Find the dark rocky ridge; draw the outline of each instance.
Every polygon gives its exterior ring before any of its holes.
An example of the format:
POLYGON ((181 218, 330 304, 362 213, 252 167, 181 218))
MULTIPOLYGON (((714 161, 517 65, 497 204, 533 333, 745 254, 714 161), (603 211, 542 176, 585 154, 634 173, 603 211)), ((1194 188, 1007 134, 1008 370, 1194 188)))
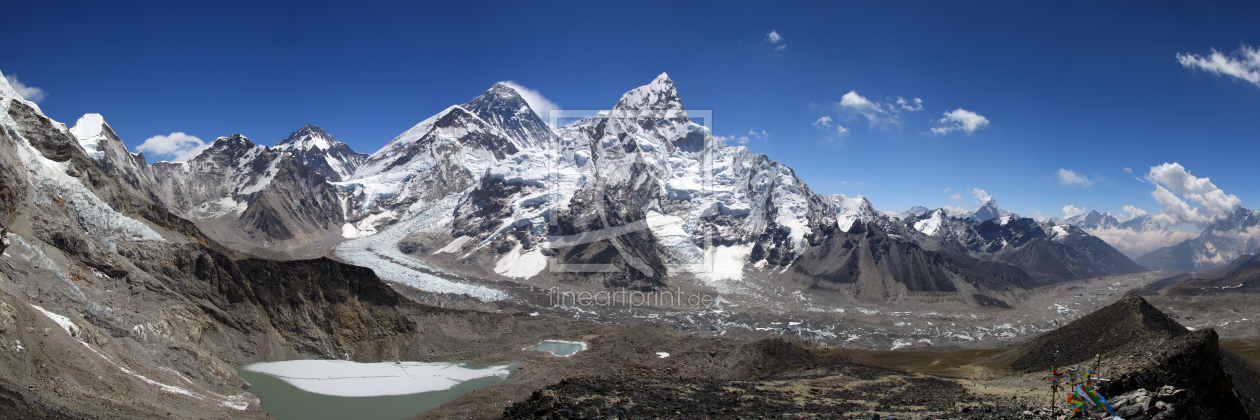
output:
POLYGON ((1060 328, 1044 334, 993 358, 995 363, 1008 365, 1011 369, 1022 372, 1048 372, 1054 366, 1088 365, 1097 354, 1103 357, 1103 376, 1110 380, 1099 388, 1106 395, 1118 395, 1138 389, 1155 389, 1171 384, 1189 390, 1195 413, 1182 413, 1183 418, 1247 418, 1244 400, 1238 396, 1227 365, 1223 363, 1217 335, 1212 329, 1191 332, 1135 294, 1129 295, 1113 304, 1078 319, 1060 328))

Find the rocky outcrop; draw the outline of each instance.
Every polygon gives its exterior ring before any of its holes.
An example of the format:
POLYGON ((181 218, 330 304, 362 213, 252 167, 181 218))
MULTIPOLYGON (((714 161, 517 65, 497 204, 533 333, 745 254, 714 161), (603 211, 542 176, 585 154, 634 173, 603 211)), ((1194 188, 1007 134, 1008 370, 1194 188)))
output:
POLYGON ((1212 329, 1191 332, 1135 294, 1129 295, 1115 303, 1037 337, 991 359, 1018 372, 1048 372, 1053 367, 1065 368, 1075 364, 1088 365, 1099 354, 1102 358, 1102 377, 1110 380, 1098 386, 1103 395, 1120 395, 1140 389, 1158 389, 1170 383, 1185 389, 1186 407, 1195 407, 1193 412, 1183 412, 1168 418, 1246 418, 1246 411, 1223 362, 1217 334, 1212 329))

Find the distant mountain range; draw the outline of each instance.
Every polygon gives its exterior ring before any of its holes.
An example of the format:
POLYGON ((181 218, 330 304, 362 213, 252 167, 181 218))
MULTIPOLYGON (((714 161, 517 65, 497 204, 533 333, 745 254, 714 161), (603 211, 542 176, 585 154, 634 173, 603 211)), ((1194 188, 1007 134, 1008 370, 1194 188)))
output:
MULTIPOLYGON (((304 126, 273 147, 260 146, 239 135, 223 137, 188 162, 146 164, 143 154, 131 154, 99 115, 81 119, 72 131, 103 171, 122 179, 220 241, 260 255, 298 257, 335 253, 350 261, 374 266, 383 276, 424 288, 439 280, 409 274, 410 264, 441 270, 439 255, 453 255, 463 273, 488 278, 549 278, 576 281, 598 271, 602 286, 649 290, 669 287, 673 275, 691 275, 717 288, 752 277, 771 282, 795 282, 868 300, 912 299, 919 294, 947 294, 977 304, 1001 302, 994 297, 1011 290, 1062 281, 1144 270, 1107 244, 1070 223, 1040 223, 1007 211, 990 198, 974 211, 959 215, 918 207, 898 216, 878 212, 863 196, 815 195, 792 169, 743 147, 726 145, 689 118, 672 80, 664 73, 648 84, 625 93, 612 109, 562 127, 548 127, 510 85, 499 83, 465 104, 451 106, 413 126, 372 155, 359 154, 315 125, 304 126), (430 255, 415 254, 420 247, 399 245, 416 241, 433 244, 430 255), (400 248, 412 253, 410 263, 391 253, 400 248)), ((1092 214, 1077 223, 1107 224, 1109 215, 1092 214)))

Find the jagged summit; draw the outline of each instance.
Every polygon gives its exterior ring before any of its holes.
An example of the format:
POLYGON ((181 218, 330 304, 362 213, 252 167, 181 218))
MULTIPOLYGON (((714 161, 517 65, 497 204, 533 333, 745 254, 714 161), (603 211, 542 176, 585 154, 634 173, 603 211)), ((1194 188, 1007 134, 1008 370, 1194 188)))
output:
POLYGON ((495 128, 501 131, 521 148, 545 143, 553 137, 554 133, 536 110, 532 109, 518 90, 505 82, 498 82, 482 94, 461 106, 465 110, 481 118, 495 128))
POLYGON ((335 182, 343 181, 349 178, 359 166, 367 159, 368 155, 354 151, 346 144, 337 140, 320 127, 311 124, 307 124, 276 145, 275 149, 287 151, 304 164, 329 180, 335 182))
POLYGON ((970 217, 978 222, 983 222, 1001 217, 1008 217, 1013 216, 1018 217, 1015 214, 1000 207, 994 198, 989 197, 976 211, 972 213, 970 217))
POLYGON ((320 127, 310 124, 306 124, 298 130, 292 133, 285 139, 276 145, 275 148, 283 150, 310 150, 314 149, 325 150, 329 150, 342 144, 326 132, 320 127))
POLYGON ((662 73, 649 84, 629 91, 625 94, 614 108, 620 110, 684 110, 683 105, 673 82, 666 73, 662 73))
POLYGON ((104 152, 100 148, 99 142, 105 138, 104 130, 112 130, 101 115, 96 113, 88 113, 77 120, 74 126, 70 129, 70 133, 77 139, 87 154, 95 160, 99 160, 104 157, 104 152))

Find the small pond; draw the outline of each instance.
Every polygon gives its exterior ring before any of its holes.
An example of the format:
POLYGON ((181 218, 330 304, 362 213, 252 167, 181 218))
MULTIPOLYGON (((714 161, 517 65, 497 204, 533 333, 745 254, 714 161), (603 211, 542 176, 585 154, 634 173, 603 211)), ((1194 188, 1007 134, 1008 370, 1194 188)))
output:
POLYGON ((248 391, 260 397, 264 411, 279 419, 328 419, 389 420, 404 419, 436 407, 464 394, 498 381, 508 380, 509 373, 523 364, 517 363, 479 367, 468 366, 467 362, 447 363, 397 362, 363 363, 339 360, 293 360, 255 363, 237 367, 238 374, 252 385, 248 391))
POLYGON ((552 340, 547 340, 535 346, 523 349, 527 351, 546 351, 551 353, 556 356, 565 357, 569 356, 586 349, 587 345, 583 342, 575 342, 552 340))

